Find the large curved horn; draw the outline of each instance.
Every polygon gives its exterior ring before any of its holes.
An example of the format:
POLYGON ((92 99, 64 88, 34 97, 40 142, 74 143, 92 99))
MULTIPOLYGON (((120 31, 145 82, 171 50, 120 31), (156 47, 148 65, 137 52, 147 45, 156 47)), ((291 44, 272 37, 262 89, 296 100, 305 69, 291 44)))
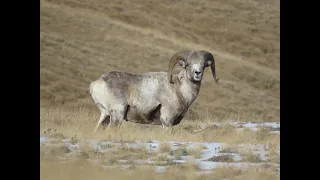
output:
POLYGON ((216 84, 217 82, 218 84, 219 78, 216 77, 215 63, 213 55, 209 52, 201 50, 201 51, 198 52, 204 57, 205 61, 211 61, 211 66, 210 64, 211 68, 212 74, 216 84))
POLYGON ((182 60, 186 63, 187 63, 186 60, 188 56, 189 56, 192 51, 190 50, 186 50, 178 52, 177 53, 173 55, 170 61, 168 69, 168 79, 171 84, 173 84, 172 77, 172 73, 174 66, 180 61, 178 60, 182 60))

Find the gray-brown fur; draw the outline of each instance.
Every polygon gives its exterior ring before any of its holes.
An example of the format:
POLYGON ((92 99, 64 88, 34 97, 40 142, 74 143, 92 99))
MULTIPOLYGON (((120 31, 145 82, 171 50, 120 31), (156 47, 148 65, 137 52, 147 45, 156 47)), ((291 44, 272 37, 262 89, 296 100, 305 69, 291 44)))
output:
POLYGON ((96 131, 101 123, 106 125, 119 126, 123 120, 137 123, 146 124, 162 125, 163 127, 171 127, 180 123, 188 109, 198 95, 200 88, 204 69, 211 65, 214 78, 218 83, 218 80, 215 75, 214 59, 211 53, 204 51, 186 51, 177 52, 171 59, 168 72, 150 72, 143 74, 136 74, 125 72, 108 72, 104 74, 95 81, 90 84, 90 93, 95 103, 102 113, 95 129, 96 131), (178 62, 184 69, 177 75, 170 76, 171 70, 178 62))

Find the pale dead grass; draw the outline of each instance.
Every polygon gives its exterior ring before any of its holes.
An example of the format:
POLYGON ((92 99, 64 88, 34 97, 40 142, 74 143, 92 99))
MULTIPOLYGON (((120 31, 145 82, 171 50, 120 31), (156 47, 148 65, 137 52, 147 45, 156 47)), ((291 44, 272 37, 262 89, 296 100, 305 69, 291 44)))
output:
POLYGON ((176 158, 174 159, 181 160, 182 155, 183 156, 187 156, 188 154, 186 147, 179 147, 179 148, 175 150, 170 152, 170 154, 174 156, 176 158))
POLYGON ((156 156, 151 158, 151 160, 156 161, 166 161, 166 163, 169 159, 167 154, 160 154, 156 155, 156 156))
POLYGON ((159 152, 162 153, 170 152, 171 148, 170 144, 166 142, 163 142, 159 144, 159 152))
POLYGON ((232 145, 228 144, 224 144, 219 152, 222 153, 239 153, 239 147, 237 145, 231 144, 232 145))
POLYGON ((212 179, 228 179, 247 180, 256 180, 254 179, 273 180, 280 179, 280 176, 274 173, 270 172, 264 168, 251 167, 243 168, 239 168, 231 166, 225 166, 221 167, 217 167, 215 171, 212 176, 213 176, 212 179))
POLYGON ((163 132, 161 126, 143 125, 128 122, 124 122, 119 129, 101 129, 97 132, 93 134, 93 130, 98 120, 99 115, 95 107, 90 108, 86 107, 71 108, 55 107, 40 107, 40 135, 44 136, 48 135, 48 129, 54 129, 54 131, 50 133, 50 136, 58 136, 61 138, 73 138, 73 141, 77 141, 85 139, 106 140, 110 141, 111 140, 122 142, 134 142, 137 140, 149 141, 156 140, 163 142, 170 140, 179 141, 215 142, 224 142, 229 144, 236 143, 263 143, 267 144, 269 143, 280 144, 280 134, 272 134, 267 130, 262 128, 256 132, 246 128, 242 131, 237 131, 235 126, 228 124, 220 126, 212 126, 208 127, 202 131, 196 133, 192 130, 199 129, 199 122, 205 122, 202 120, 196 120, 192 121, 184 120, 178 125, 174 127, 174 134, 167 133, 163 132))
POLYGON ((136 164, 133 162, 136 160, 146 160, 150 157, 155 156, 155 153, 150 153, 145 150, 141 148, 115 148, 115 149, 111 151, 107 151, 103 153, 103 156, 99 157, 99 161, 103 164, 106 165, 118 165, 120 160, 126 160, 126 162, 121 164, 128 164, 132 165, 136 164))
POLYGON ((270 162, 280 164, 280 148, 279 150, 277 146, 280 144, 273 143, 269 143, 267 147, 269 148, 267 148, 268 150, 268 155, 267 153, 268 159, 270 162))
POLYGON ((184 179, 188 180, 225 179, 237 179, 241 180, 248 179, 260 179, 267 180, 280 179, 279 176, 264 170, 264 168, 247 168, 223 167, 219 167, 211 173, 199 175, 195 174, 196 168, 191 162, 185 165, 173 165, 168 168, 166 172, 162 173, 155 173, 155 171, 152 167, 140 166, 135 166, 135 168, 124 170, 119 168, 119 165, 112 168, 103 168, 99 165, 90 163, 85 160, 79 160, 75 159, 62 163, 56 160, 48 160, 40 159, 40 179, 44 179, 49 180, 53 179, 70 180, 84 180, 90 179, 94 180, 111 179, 134 179, 147 180, 152 179, 159 180, 166 179, 177 180, 184 179))
POLYGON ((67 153, 71 152, 67 145, 63 143, 55 144, 49 143, 51 144, 41 144, 40 147, 40 157, 48 156, 50 157, 59 156, 63 156, 67 153))
POLYGON ((260 157, 259 155, 255 154, 252 152, 248 152, 244 153, 241 153, 241 155, 243 159, 242 161, 245 162, 258 163, 263 162, 260 157))
POLYGON ((240 144, 244 143, 255 144, 266 144, 271 143, 276 144, 280 144, 280 135, 278 134, 273 134, 263 130, 262 131, 258 130, 259 131, 254 131, 248 128, 244 128, 244 130, 242 131, 235 131, 229 134, 230 135, 226 137, 222 137, 220 140, 223 142, 230 144, 240 144))
POLYGON ((196 158, 201 158, 201 156, 202 152, 200 151, 204 150, 200 147, 193 147, 188 149, 187 150, 187 154, 192 156, 196 158))
POLYGON ((80 148, 84 154, 86 154, 90 157, 98 157, 103 155, 104 154, 100 153, 98 149, 96 149, 93 147, 88 143, 81 143, 80 146, 80 148))

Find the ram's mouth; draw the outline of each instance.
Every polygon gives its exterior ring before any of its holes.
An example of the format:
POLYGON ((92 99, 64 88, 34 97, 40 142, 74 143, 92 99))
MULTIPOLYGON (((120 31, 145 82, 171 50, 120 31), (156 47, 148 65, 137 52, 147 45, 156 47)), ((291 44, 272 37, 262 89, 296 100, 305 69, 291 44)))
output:
POLYGON ((201 76, 195 75, 194 78, 195 81, 200 81, 201 80, 201 76))

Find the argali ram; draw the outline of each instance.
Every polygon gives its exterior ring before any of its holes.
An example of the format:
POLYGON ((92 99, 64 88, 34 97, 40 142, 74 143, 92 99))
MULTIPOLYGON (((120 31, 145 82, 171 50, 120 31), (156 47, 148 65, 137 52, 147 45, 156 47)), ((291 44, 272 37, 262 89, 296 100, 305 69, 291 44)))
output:
POLYGON ((175 53, 172 57, 169 64, 168 72, 150 72, 143 74, 136 74, 125 72, 118 72, 114 71, 105 73, 95 81, 91 83, 89 89, 94 102, 101 112, 100 118, 94 130, 95 133, 101 124, 105 126, 120 126, 123 120, 143 124, 162 125, 163 129, 167 129, 180 123, 188 109, 197 97, 200 89, 203 75, 205 68, 210 66, 216 84, 220 80, 216 76, 215 63, 213 55, 209 52, 202 50, 199 51, 186 50, 175 53), (176 75, 172 75, 172 70, 178 62, 183 69, 176 75))

